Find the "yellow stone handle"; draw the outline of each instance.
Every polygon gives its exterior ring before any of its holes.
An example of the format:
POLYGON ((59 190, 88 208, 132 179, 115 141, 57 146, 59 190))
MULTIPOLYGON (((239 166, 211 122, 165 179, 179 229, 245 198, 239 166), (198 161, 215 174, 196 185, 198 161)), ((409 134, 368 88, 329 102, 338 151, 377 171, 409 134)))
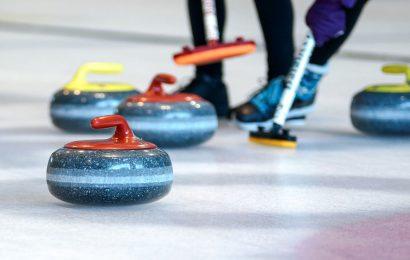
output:
POLYGON ((410 66, 409 66, 405 64, 389 64, 391 65, 386 65, 382 67, 382 71, 385 73, 394 74, 403 74, 405 75, 407 84, 410 84, 410 66))
POLYGON ((78 70, 72 79, 65 87, 65 89, 69 90, 90 91, 91 89, 95 89, 95 86, 87 81, 87 75, 91 73, 98 74, 117 74, 123 72, 123 65, 119 63, 99 62, 92 62, 83 64, 78 70))

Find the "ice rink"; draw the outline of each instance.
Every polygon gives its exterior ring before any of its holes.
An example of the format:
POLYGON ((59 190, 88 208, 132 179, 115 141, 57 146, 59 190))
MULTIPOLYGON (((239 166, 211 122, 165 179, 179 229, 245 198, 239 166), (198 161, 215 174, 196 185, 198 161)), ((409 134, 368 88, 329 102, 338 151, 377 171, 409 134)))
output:
MULTIPOLYGON (((125 74, 112 78, 133 84, 143 91, 155 73, 164 72, 175 74, 181 82, 188 81, 192 74, 192 67, 175 67, 170 56, 191 40, 183 0, 129 1, 68 0, 64 1, 42 0, 2 0, 0 8, 0 259, 45 258, 72 259, 76 257, 108 259, 203 259, 207 258, 226 259, 250 258, 256 259, 407 259, 410 255, 410 139, 404 138, 366 136, 353 128, 349 118, 349 108, 352 96, 366 85, 383 82, 403 82, 403 77, 383 75, 380 70, 381 65, 391 62, 410 63, 410 2, 406 0, 376 0, 370 1, 353 35, 332 63, 330 73, 321 84, 316 108, 305 125, 295 131, 299 139, 299 148, 295 150, 258 146, 247 141, 247 133, 239 130, 231 122, 220 122, 220 129, 208 143, 188 149, 167 149, 173 162, 175 178, 171 193, 160 201, 144 205, 116 207, 96 207, 76 206, 59 201, 48 192, 45 178, 48 158, 53 151, 74 140, 90 139, 90 135, 67 134, 55 128, 50 121, 48 108, 51 95, 69 81, 79 65, 88 61, 112 61, 124 63, 125 74)), ((225 62, 225 73, 232 105, 242 102, 258 87, 258 78, 265 76, 265 58, 263 42, 252 0, 229 0, 228 7, 227 40, 240 34, 255 39, 259 46, 255 54, 225 62)), ((295 36, 299 44, 305 33, 304 14, 311 1, 294 1, 296 16, 295 36)))

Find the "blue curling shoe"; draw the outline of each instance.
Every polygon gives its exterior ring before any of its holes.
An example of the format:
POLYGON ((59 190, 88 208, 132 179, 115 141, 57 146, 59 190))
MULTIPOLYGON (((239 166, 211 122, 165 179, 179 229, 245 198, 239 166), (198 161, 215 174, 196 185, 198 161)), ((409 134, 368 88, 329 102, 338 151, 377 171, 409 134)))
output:
MULTIPOLYGON (((265 86, 261 89, 248 101, 235 109, 235 117, 237 125, 242 129, 249 131, 256 131, 260 126, 268 130, 272 125, 272 121, 276 107, 281 97, 285 84, 285 77, 278 77, 273 79, 265 86)), ((321 66, 309 64, 303 76, 294 101, 288 114, 286 124, 290 126, 304 124, 305 119, 307 114, 312 111, 319 82, 327 70, 327 66, 321 66)))

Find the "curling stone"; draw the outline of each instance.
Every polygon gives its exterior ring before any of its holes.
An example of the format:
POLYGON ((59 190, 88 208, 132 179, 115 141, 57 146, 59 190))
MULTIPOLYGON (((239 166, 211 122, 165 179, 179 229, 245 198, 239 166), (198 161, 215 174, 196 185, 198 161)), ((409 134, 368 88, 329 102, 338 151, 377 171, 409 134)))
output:
POLYGON ((87 76, 89 73, 102 74, 113 74, 122 72, 123 66, 117 63, 86 63, 80 67, 70 83, 65 85, 64 88, 55 93, 52 99, 50 109, 50 113, 53 124, 59 128, 67 131, 78 132, 92 132, 89 121, 95 117, 109 114, 113 114, 117 106, 127 97, 138 93, 131 85, 120 83, 105 83, 87 82, 87 76))
POLYGON ((360 131, 371 134, 384 135, 406 135, 410 134, 410 67, 406 65, 388 65, 383 67, 383 72, 387 73, 402 74, 406 74, 406 83, 402 84, 383 84, 370 86, 365 89, 354 96, 351 106, 351 120, 354 126, 360 131))
POLYGON ((143 94, 132 96, 122 102, 118 108, 118 114, 123 115, 129 122, 133 130, 139 134, 144 139, 155 143, 161 147, 179 147, 196 145, 206 141, 212 137, 217 128, 218 123, 216 113, 214 107, 207 101, 196 95, 184 93, 166 94, 163 89, 162 83, 174 84, 176 80, 174 76, 167 74, 158 74, 153 80, 147 91, 143 94))
POLYGON ((68 202, 78 204, 134 204, 145 203, 157 200, 163 197, 170 191, 173 179, 172 165, 168 154, 151 143, 143 141, 135 136, 124 118, 118 115, 111 115, 94 118, 91 122, 91 126, 96 129, 116 127, 114 135, 110 139, 100 140, 76 141, 67 144, 53 153, 49 160, 47 168, 47 182, 50 193, 59 199, 68 202))

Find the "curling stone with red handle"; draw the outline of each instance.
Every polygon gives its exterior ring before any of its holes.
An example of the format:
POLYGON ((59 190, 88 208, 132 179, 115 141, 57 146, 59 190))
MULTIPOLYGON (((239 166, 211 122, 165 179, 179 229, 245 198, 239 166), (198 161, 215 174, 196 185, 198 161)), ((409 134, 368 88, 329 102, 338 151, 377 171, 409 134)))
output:
POLYGON ((127 84, 119 83, 102 83, 88 82, 86 78, 89 73, 106 74, 120 73, 123 69, 123 65, 116 63, 98 63, 87 63, 81 66, 71 82, 66 85, 63 89, 55 93, 52 99, 50 109, 50 113, 53 124, 59 128, 67 131, 78 132, 92 132, 89 121, 95 117, 109 114, 113 114, 117 106, 126 98, 131 95, 139 93, 134 87, 127 84))
POLYGON ((122 102, 118 108, 118 114, 123 115, 129 122, 133 130, 139 134, 144 139, 155 143, 161 147, 179 147, 196 145, 206 141, 211 138, 216 130, 218 125, 216 113, 212 104, 198 96, 193 94, 182 93, 170 94, 165 93, 162 87, 162 83, 174 84, 176 80, 174 76, 167 74, 158 74, 153 80, 148 90, 143 94, 132 96, 122 102))
POLYGON ((171 160, 167 153, 153 144, 135 137, 124 118, 118 115, 111 115, 94 118, 91 123, 93 128, 100 129, 116 127, 114 135, 110 139, 100 140, 78 141, 69 143, 51 154, 47 168, 47 182, 49 190, 56 198, 67 202, 79 204, 136 204, 150 202, 162 198, 170 191, 173 179, 173 174, 171 160))

